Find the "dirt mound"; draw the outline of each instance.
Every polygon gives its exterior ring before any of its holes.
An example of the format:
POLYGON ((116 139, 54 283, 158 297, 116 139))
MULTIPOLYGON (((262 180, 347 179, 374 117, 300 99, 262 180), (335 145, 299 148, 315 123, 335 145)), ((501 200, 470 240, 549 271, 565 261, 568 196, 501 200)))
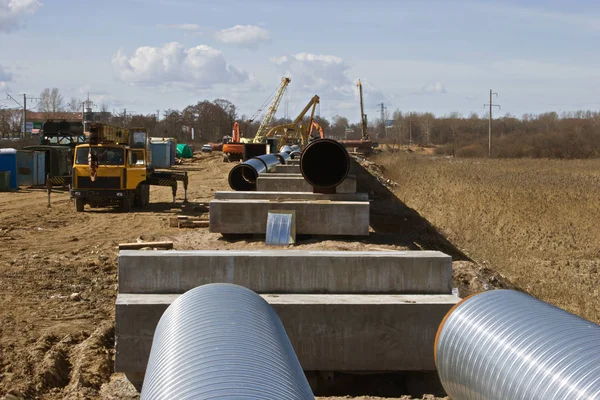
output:
POLYGON ((19 364, 21 370, 15 371, 17 376, 28 378, 19 380, 15 386, 8 391, 5 399, 26 399, 43 397, 49 399, 76 399, 96 396, 103 383, 109 380, 112 369, 112 359, 114 335, 114 329, 111 322, 105 322, 89 336, 82 334, 74 336, 69 334, 59 339, 56 335, 47 334, 39 338, 27 352, 24 363, 19 364))

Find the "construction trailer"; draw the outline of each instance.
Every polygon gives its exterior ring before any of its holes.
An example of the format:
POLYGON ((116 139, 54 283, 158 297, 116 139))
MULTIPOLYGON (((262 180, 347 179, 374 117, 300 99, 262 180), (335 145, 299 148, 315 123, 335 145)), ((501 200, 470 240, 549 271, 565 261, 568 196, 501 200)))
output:
POLYGON ((71 193, 75 200, 77 212, 83 211, 86 204, 94 207, 117 206, 121 211, 126 212, 130 211, 132 207, 147 207, 150 202, 150 193, 149 189, 151 185, 171 187, 173 192, 173 202, 175 202, 178 182, 182 182, 184 187, 185 201, 187 201, 188 176, 186 171, 157 171, 152 164, 152 154, 148 132, 145 128, 132 128, 128 129, 102 124, 90 124, 88 143, 76 145, 72 171, 72 188, 71 193))

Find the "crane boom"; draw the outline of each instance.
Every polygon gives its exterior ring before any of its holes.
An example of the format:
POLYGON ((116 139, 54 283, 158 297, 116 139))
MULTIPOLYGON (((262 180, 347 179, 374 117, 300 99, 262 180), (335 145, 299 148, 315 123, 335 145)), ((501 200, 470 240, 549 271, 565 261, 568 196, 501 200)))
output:
POLYGON ((362 140, 364 141, 368 141, 369 137, 367 127, 366 115, 364 113, 363 102, 362 85, 360 79, 359 79, 357 85, 359 89, 360 102, 361 122, 361 130, 362 140))
POLYGON ((287 77, 283 77, 281 84, 274 98, 272 103, 269 108, 257 131, 256 135, 253 141, 255 143, 261 143, 264 139, 267 132, 269 126, 272 121, 275 114, 280 103, 284 93, 287 86, 291 81, 291 79, 287 77))

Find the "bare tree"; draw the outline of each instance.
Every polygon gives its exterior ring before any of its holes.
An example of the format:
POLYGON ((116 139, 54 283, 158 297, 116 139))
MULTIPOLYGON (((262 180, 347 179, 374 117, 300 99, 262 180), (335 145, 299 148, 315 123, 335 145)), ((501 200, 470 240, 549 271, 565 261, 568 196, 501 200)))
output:
POLYGON ((60 93, 59 89, 55 88, 50 89, 46 88, 40 93, 40 99, 38 105, 38 110, 42 112, 48 113, 52 113, 59 112, 63 110, 63 97, 60 93))
POLYGON ((78 112, 82 111, 83 106, 83 102, 82 100, 75 97, 71 97, 71 100, 68 102, 67 107, 67 111, 72 112, 78 112))

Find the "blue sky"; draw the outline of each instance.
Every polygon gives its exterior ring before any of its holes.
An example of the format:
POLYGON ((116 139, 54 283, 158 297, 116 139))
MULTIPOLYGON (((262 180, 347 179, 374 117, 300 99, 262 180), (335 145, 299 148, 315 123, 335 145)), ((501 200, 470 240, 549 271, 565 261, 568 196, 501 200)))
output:
MULTIPOLYGON (((600 108, 600 1, 406 1, 362 0, 280 1, 102 0, 0 0, 0 90, 15 95, 25 92, 36 96, 44 87, 58 87, 66 98, 85 97, 88 92, 97 105, 106 104, 110 109, 149 113, 170 108, 179 109, 205 99, 225 98, 235 103, 241 114, 252 115, 286 74, 291 76, 287 108, 292 118, 315 93, 321 97, 320 115, 329 118, 338 113, 355 122, 359 117, 356 87, 357 78, 363 80, 367 113, 371 121, 378 116, 377 105, 383 101, 389 110, 432 112, 436 114, 483 112, 490 88, 499 93, 500 115, 600 108)), ((0 104, 10 105, 2 94, 0 104)), ((283 116, 283 103, 278 114, 283 116)))

